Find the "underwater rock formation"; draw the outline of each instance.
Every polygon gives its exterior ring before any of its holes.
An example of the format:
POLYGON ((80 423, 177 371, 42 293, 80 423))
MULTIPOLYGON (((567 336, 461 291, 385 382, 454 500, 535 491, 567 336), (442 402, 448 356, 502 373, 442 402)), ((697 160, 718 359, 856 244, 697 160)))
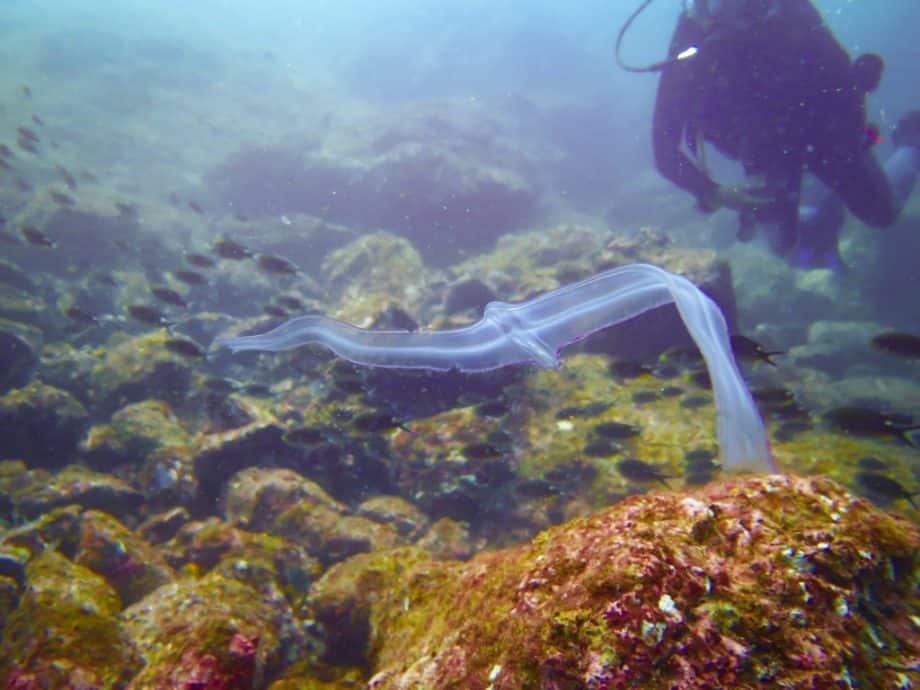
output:
POLYGON ((36 381, 21 389, 15 389, 0 398, 0 428, 4 429, 0 437, 0 458, 22 457, 39 466, 50 467, 59 467, 72 461, 79 441, 88 423, 88 413, 85 407, 67 392, 36 381))
POLYGON ((838 681, 864 687, 898 687, 906 681, 901 669, 914 667, 920 645, 920 632, 915 622, 920 602, 914 586, 920 533, 907 521, 881 512, 829 480, 770 476, 717 484, 697 494, 678 493, 633 497, 610 509, 542 533, 529 545, 481 554, 466 563, 429 561, 415 552, 383 552, 358 556, 332 567, 315 586, 311 598, 321 620, 347 646, 367 641, 373 688, 498 688, 731 687, 836 687, 838 681))

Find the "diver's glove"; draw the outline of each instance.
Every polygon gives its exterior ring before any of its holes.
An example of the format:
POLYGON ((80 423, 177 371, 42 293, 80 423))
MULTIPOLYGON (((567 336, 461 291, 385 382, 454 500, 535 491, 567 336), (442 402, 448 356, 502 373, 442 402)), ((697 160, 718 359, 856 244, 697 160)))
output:
POLYGON ((726 208, 734 210, 740 213, 750 214, 772 203, 773 198, 763 186, 738 185, 716 185, 708 194, 699 196, 697 200, 699 208, 704 212, 711 213, 721 208, 726 208))

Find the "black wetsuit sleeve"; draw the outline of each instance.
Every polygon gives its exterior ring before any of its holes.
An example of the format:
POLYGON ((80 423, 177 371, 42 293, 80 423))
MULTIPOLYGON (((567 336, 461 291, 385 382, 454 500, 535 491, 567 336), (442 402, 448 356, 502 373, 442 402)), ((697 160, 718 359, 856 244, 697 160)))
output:
MULTIPOLYGON (((717 185, 684 152, 681 145, 687 126, 691 124, 693 99, 699 96, 698 79, 692 57, 686 62, 672 63, 663 69, 658 86, 653 119, 653 148, 656 167, 662 175, 679 187, 691 193, 699 199, 704 199, 712 195, 717 185)), ((669 57, 673 58, 682 51, 699 42, 696 27, 682 16, 672 38, 669 57)))

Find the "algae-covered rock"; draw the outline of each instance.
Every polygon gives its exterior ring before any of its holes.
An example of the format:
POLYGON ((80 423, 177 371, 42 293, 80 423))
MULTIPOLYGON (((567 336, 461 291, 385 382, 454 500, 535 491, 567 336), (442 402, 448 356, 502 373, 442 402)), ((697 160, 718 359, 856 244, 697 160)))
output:
POLYGON ((84 512, 81 522, 81 534, 79 546, 73 561, 104 577, 118 593, 124 605, 130 605, 158 587, 170 581, 174 575, 165 560, 156 550, 111 516, 93 510, 84 512))
POLYGON ((188 390, 191 376, 190 364, 179 356, 164 346, 169 335, 164 328, 131 338, 107 348, 92 371, 91 391, 95 404, 105 411, 113 411, 129 403, 150 399, 164 400, 172 405, 181 404, 188 390))
POLYGON ((187 578, 161 587, 123 612, 126 629, 148 663, 128 687, 132 690, 155 688, 196 687, 232 690, 262 686, 264 674, 270 674, 278 668, 288 649, 295 650, 303 643, 303 638, 288 608, 261 597, 255 589, 237 580, 213 572, 200 579, 187 578))
POLYGON ((118 689, 124 687, 142 663, 117 615, 121 607, 118 595, 101 577, 50 550, 32 560, 27 569, 27 585, 16 609, 7 620, 0 649, 0 680, 6 688, 43 688, 48 690, 82 688, 118 689))
POLYGON ((399 534, 410 539, 418 538, 429 527, 429 520, 417 507, 400 496, 380 495, 368 499, 360 504, 356 510, 357 515, 367 518, 376 522, 393 525, 399 534))
POLYGON ((17 333, 7 330, 0 330, 0 393, 5 393, 11 389, 26 385, 30 378, 38 361, 38 357, 33 346, 28 340, 17 333))
POLYGON ((67 392, 36 381, 23 388, 10 391, 0 398, 0 428, 4 429, 0 437, 0 457, 20 457, 28 460, 33 464, 45 467, 57 467, 72 461, 79 440, 88 422, 88 413, 84 406, 67 392))
POLYGON ((190 435, 168 403, 158 400, 146 400, 124 406, 113 414, 108 424, 92 426, 80 446, 87 460, 96 466, 105 467, 140 460, 158 448, 169 446, 186 446, 190 441, 190 435))
POLYGON ((51 475, 43 474, 35 474, 30 481, 12 493, 11 498, 17 511, 27 517, 34 517, 47 512, 56 507, 72 504, 106 511, 115 515, 122 515, 137 511, 141 507, 140 503, 142 496, 124 481, 108 474, 93 471, 81 465, 70 465, 51 475))
POLYGON ((414 687, 437 688, 498 688, 729 687, 835 687, 843 677, 855 687, 899 687, 904 681, 900 669, 913 667, 920 644, 920 630, 915 622, 920 602, 915 586, 920 535, 912 523, 877 510, 829 480, 772 476, 716 484, 697 494, 638 495, 600 513, 546 531, 526 546, 480 554, 465 564, 406 559, 373 569, 363 564, 381 554, 355 557, 331 569, 314 587, 314 607, 350 633, 350 644, 361 643, 360 631, 370 622, 369 656, 375 689, 414 687))
POLYGON ((136 483, 153 509, 164 510, 172 506, 192 506, 197 498, 199 487, 195 473, 193 449, 185 446, 165 446, 157 449, 146 456, 136 476, 136 483))

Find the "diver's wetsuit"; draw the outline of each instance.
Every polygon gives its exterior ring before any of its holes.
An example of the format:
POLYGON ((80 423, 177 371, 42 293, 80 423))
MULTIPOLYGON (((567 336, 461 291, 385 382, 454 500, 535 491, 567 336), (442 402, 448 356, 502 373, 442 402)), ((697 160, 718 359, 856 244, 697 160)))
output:
POLYGON ((781 231, 777 251, 787 252, 797 240, 797 217, 803 171, 809 170, 834 191, 852 213, 871 226, 888 226, 896 220, 899 208, 884 171, 872 155, 867 139, 863 91, 855 84, 849 55, 833 36, 809 0, 777 0, 775 14, 742 31, 706 36, 698 23, 683 15, 673 35, 669 55, 673 58, 693 44, 699 47, 698 55, 666 65, 659 84, 653 124, 653 140, 656 165, 665 177, 696 196, 702 209, 714 209, 712 199, 717 187, 699 163, 683 152, 683 145, 694 155, 699 139, 709 142, 728 157, 741 161, 748 175, 762 175, 774 201, 741 222, 756 220, 775 223, 781 231))

